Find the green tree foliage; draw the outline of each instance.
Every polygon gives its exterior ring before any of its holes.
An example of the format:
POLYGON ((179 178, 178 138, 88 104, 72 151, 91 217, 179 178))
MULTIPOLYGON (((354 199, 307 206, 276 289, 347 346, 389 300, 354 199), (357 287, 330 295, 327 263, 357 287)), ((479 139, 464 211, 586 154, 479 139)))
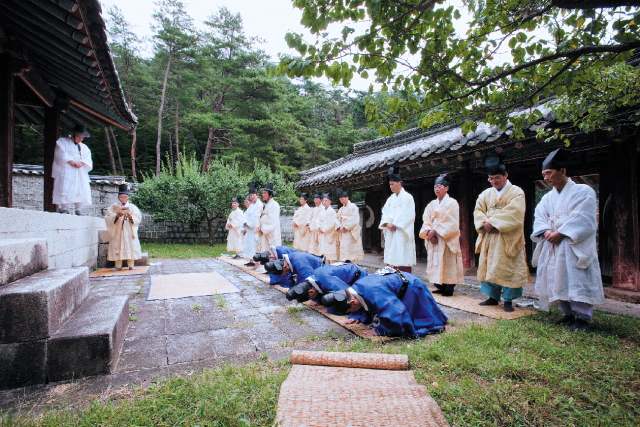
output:
POLYGON ((288 46, 295 47, 302 57, 285 57, 277 67, 280 72, 291 77, 326 76, 334 82, 348 87, 355 73, 367 78, 372 71, 384 91, 393 91, 384 101, 384 106, 372 102, 367 105, 367 118, 379 126, 379 133, 385 136, 405 127, 410 120, 415 120, 424 128, 452 120, 462 123, 464 133, 477 129, 478 120, 505 128, 509 120, 515 123, 513 137, 521 137, 524 126, 540 117, 540 111, 534 107, 514 116, 507 115, 516 107, 533 105, 550 96, 561 97, 558 112, 571 119, 583 130, 590 130, 612 117, 612 112, 638 102, 639 85, 628 83, 638 79, 639 70, 622 65, 639 45, 640 2, 608 0, 575 1, 569 0, 464 0, 472 19, 463 35, 459 33, 453 24, 462 17, 460 11, 442 0, 294 0, 293 5, 303 11, 302 23, 318 36, 316 42, 305 42, 300 34, 288 33, 288 46), (330 39, 324 31, 331 23, 345 23, 341 39, 330 39), (370 24, 364 32, 358 33, 349 25, 369 19, 370 24), (594 119, 584 119, 587 110, 594 115, 594 119), (390 130, 385 123, 385 119, 394 122, 390 130))

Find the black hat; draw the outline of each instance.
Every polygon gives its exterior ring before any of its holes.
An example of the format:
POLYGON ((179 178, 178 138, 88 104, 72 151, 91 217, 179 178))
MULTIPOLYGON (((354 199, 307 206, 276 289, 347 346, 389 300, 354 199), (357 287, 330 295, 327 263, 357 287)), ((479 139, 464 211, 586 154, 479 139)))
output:
POLYGON ((304 200, 308 201, 309 195, 308 193, 304 192, 303 192, 300 197, 306 199, 304 200))
POLYGON ((270 261, 269 256, 269 252, 264 252, 260 253, 257 253, 253 255, 253 260, 263 265, 270 261))
POLYGON ((330 192, 326 192, 325 194, 324 192, 322 198, 325 199, 331 200, 331 194, 330 192))
POLYGON ((399 167, 390 167, 388 171, 388 177, 390 182, 402 182, 402 178, 400 174, 400 170, 399 167))
POLYGON ((287 291, 286 296, 287 300, 291 301, 294 299, 301 303, 305 302, 309 300, 309 292, 312 288, 312 285, 307 281, 296 285, 287 291))
POLYGON ((317 198, 322 199, 322 194, 318 191, 317 190, 314 194, 314 199, 317 198))
POLYGON ((251 182, 248 184, 248 188, 249 194, 257 194, 257 190, 258 184, 255 182, 251 182))
POLYGON ((272 195, 276 194, 275 193, 274 188, 272 183, 267 183, 264 188, 260 188, 261 191, 267 191, 272 195))
POLYGON ((348 197, 348 195, 346 191, 345 191, 343 187, 338 187, 337 190, 337 194, 338 198, 348 197))
POLYGON ((275 260, 267 262, 264 266, 265 270, 270 274, 281 275, 283 274, 284 261, 282 260, 275 260))
POLYGON ((445 174, 438 175, 440 176, 435 180, 434 186, 437 185, 441 185, 445 187, 449 187, 450 185, 450 175, 445 173, 445 174))
POLYGON ((247 195, 244 200, 247 201, 251 201, 251 199, 249 195, 247 195))
POLYGON ((485 157, 484 162, 486 169, 487 175, 506 175, 506 168, 503 162, 504 157, 501 155, 489 155, 485 157))
POLYGON ((73 134, 85 137, 86 138, 90 137, 90 134, 86 131, 85 126, 84 124, 80 123, 76 123, 75 126, 69 131, 73 134))
POLYGON ((337 311, 346 312, 349 307, 349 296, 345 290, 340 290, 342 291, 332 292, 327 294, 322 297, 321 302, 323 306, 328 308, 333 307, 337 311))
POLYGON ((232 197, 232 203, 239 203, 240 198, 238 197, 232 197))
POLYGON ((118 195, 123 194, 134 194, 134 192, 129 191, 129 189, 128 184, 124 183, 124 184, 119 184, 118 195))
POLYGON ((571 152, 567 149, 562 147, 551 152, 547 157, 542 164, 542 170, 551 169, 559 170, 568 166, 569 157, 571 152))

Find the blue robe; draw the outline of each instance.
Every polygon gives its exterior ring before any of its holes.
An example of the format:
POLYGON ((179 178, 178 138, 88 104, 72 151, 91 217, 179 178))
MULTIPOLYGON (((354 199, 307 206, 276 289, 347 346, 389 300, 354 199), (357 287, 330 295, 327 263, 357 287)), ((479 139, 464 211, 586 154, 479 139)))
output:
POLYGON ((276 246, 275 249, 275 254, 277 259, 283 259, 283 255, 286 254, 295 253, 299 252, 299 251, 293 248, 286 246, 276 246))
MULTIPOLYGON (((276 275, 270 274, 270 285, 279 285, 283 287, 288 288, 294 286, 294 282, 291 274, 283 275, 276 275)), ((293 248, 285 246, 276 246, 274 251, 277 259, 282 259, 284 254, 287 254, 299 252, 299 251, 293 248)))
POLYGON ((323 257, 318 256, 303 252, 288 253, 287 255, 292 268, 292 274, 296 275, 295 285, 305 282, 307 278, 312 275, 315 270, 322 266, 323 257))
MULTIPOLYGON (((339 266, 327 265, 319 268, 314 271, 312 277, 320 289, 323 294, 343 290, 349 287, 348 283, 350 282, 358 271, 361 271, 360 279, 369 275, 364 268, 355 265, 351 263, 347 263, 339 266)), ((335 307, 331 307, 327 309, 330 314, 343 315, 347 313, 335 307)), ((321 295, 313 301, 320 303, 321 295)))
POLYGON ((368 308, 366 315, 363 313, 365 308, 354 313, 349 317, 359 319, 365 318, 372 319, 376 315, 380 322, 375 328, 379 336, 403 336, 411 338, 418 338, 433 332, 442 330, 448 318, 440 309, 423 281, 414 275, 407 273, 403 273, 409 284, 407 291, 402 300, 397 297, 402 285, 402 280, 398 274, 394 273, 382 276, 375 274, 369 275, 357 281, 350 287, 362 297, 368 308))

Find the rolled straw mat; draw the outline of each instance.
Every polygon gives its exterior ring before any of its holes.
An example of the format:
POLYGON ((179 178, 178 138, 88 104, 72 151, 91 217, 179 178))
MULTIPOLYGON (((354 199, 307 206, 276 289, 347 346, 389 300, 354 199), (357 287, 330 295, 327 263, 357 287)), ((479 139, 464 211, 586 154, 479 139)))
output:
POLYGON ((477 299, 463 294, 455 293, 450 297, 446 297, 434 292, 436 288, 430 289, 434 298, 439 305, 455 308, 460 310, 477 314, 487 317, 497 319, 515 319, 526 315, 535 313, 536 311, 532 309, 516 307, 514 312, 505 312, 502 305, 494 306, 482 306, 478 305, 482 300, 477 299))
POLYGON ((150 267, 151 266, 135 266, 136 270, 130 270, 126 267, 119 271, 113 271, 113 268, 104 268, 97 270, 89 275, 90 278, 97 277, 124 276, 139 275, 146 274, 150 267))
POLYGON ((291 357, 292 364, 305 365, 314 365, 344 367, 360 368, 394 370, 408 370, 409 360, 407 355, 379 354, 357 353, 323 352, 319 351, 293 351, 291 357))
POLYGON ((211 295, 227 293, 236 293, 241 291, 237 287, 221 274, 217 272, 211 273, 195 273, 159 275, 151 276, 149 292, 148 291, 147 300, 169 299, 211 295))
POLYGON ((412 371, 396 371, 342 367, 334 367, 294 365, 281 387, 276 417, 276 421, 283 427, 357 426, 416 427, 448 427, 449 425, 437 404, 429 394, 427 388, 417 384, 412 371))
MULTIPOLYGON (((386 341, 393 340, 394 338, 378 336, 376 335, 365 335, 364 332, 369 330, 369 327, 360 323, 358 324, 347 324, 345 323, 349 316, 341 316, 328 313, 321 311, 325 308, 321 305, 311 306, 308 301, 303 304, 327 317, 336 323, 351 331, 355 334, 363 338, 375 341, 386 341)), ((245 266, 246 260, 235 260, 229 257, 220 257, 218 259, 227 263, 233 265, 263 282, 270 285, 269 274, 259 273, 249 267, 245 266)), ((287 289, 277 285, 271 286, 283 293, 287 293, 287 289)))

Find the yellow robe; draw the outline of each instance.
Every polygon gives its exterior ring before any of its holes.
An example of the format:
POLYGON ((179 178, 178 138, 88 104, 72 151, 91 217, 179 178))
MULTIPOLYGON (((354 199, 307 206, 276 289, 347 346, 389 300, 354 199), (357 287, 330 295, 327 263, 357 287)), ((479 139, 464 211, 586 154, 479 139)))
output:
POLYGON ((226 250, 235 252, 239 254, 243 253, 243 235, 242 235, 244 220, 243 211, 239 208, 237 208, 232 211, 227 220, 225 227, 228 231, 227 245, 226 250))
POLYGON ((309 242, 311 235, 307 227, 312 209, 306 204, 298 208, 294 214, 293 223, 295 225, 294 229, 294 235, 293 248, 294 248, 300 251, 308 252, 309 246, 309 242))
POLYGON ((131 259, 135 260, 141 258, 141 249, 137 231, 142 218, 140 211, 136 206, 128 202, 124 206, 129 208, 129 212, 132 218, 132 222, 128 220, 125 221, 124 216, 117 219, 117 214, 121 212, 124 207, 118 202, 110 206, 105 217, 106 227, 109 234, 110 235, 107 258, 110 261, 127 260, 131 259))
POLYGON ((503 287, 516 288, 524 287, 529 281, 528 267, 526 262, 524 228, 525 207, 525 196, 523 190, 509 182, 509 187, 503 192, 499 198, 494 188, 490 188, 481 193, 477 200, 474 212, 474 219, 475 227, 479 235, 476 242, 476 253, 480 254, 477 276, 478 280, 491 282, 503 287), (483 221, 487 221, 500 232, 496 234, 484 232, 483 221))
POLYGON ((348 260, 352 261, 364 259, 364 253, 362 244, 361 233, 359 209, 355 204, 349 201, 346 206, 342 206, 338 211, 337 218, 339 223, 339 227, 343 227, 347 229, 346 233, 338 232, 339 240, 339 259, 344 261, 348 260))
POLYGON ((338 242, 336 228, 339 226, 336 211, 331 207, 325 208, 321 205, 317 222, 318 226, 318 230, 319 249, 320 255, 324 255, 329 260, 338 260, 338 242))
POLYGON ((269 251, 271 246, 281 246, 280 217, 280 205, 275 200, 271 199, 267 204, 263 206, 262 212, 258 220, 257 225, 261 230, 263 234, 257 233, 258 239, 258 253, 269 251))
POLYGON ((308 252, 315 255, 320 255, 319 248, 319 242, 318 223, 317 223, 320 212, 323 207, 321 205, 311 209, 308 221, 309 237, 309 243, 308 252))
POLYGON ((432 284, 460 284, 464 282, 464 277, 459 238, 460 234, 459 219, 459 205, 455 199, 446 195, 440 204, 437 199, 429 203, 425 209, 423 216, 423 225, 420 231, 419 237, 425 240, 425 244, 428 254, 427 277, 432 284), (427 233, 432 230, 436 231, 438 243, 434 246, 427 237, 427 233))

